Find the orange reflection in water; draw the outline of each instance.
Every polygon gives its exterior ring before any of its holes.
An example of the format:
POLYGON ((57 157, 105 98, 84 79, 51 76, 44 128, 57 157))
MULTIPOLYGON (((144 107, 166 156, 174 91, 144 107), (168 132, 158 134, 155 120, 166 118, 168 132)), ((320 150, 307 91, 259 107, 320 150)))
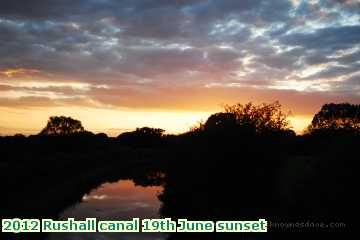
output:
MULTIPOLYGON (((122 180, 112 183, 106 183, 95 189, 88 194, 84 195, 81 203, 67 209, 60 215, 60 219, 74 218, 77 220, 81 220, 87 218, 97 218, 97 220, 130 220, 133 218, 138 218, 142 219, 147 218, 159 218, 160 201, 158 200, 157 195, 162 191, 162 187, 155 186, 153 187, 147 187, 137 186, 130 180, 122 180)), ((156 233, 104 233, 99 232, 95 233, 53 233, 49 235, 48 240, 54 240, 73 239, 82 240, 89 239, 116 240, 120 239, 125 240, 135 240, 155 239, 162 240, 166 238, 166 234, 156 233)))
POLYGON ((66 218, 73 217, 78 218, 95 217, 101 219, 108 219, 112 220, 121 219, 127 219, 135 217, 145 218, 150 217, 157 217, 159 216, 158 212, 160 207, 160 202, 156 196, 162 191, 162 187, 157 186, 149 187, 135 186, 132 180, 121 180, 114 183, 105 183, 98 188, 85 195, 84 196, 81 203, 73 207, 66 210, 61 216, 61 218, 66 218))

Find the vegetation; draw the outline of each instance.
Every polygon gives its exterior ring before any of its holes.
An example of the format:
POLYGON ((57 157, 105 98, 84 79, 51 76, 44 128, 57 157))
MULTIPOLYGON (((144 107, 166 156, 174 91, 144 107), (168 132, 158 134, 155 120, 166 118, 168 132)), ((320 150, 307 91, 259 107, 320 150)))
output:
POLYGON ((332 103, 328 104, 325 104, 321 109, 314 117, 308 129, 311 132, 315 132, 321 130, 328 130, 326 131, 333 130, 360 130, 360 104, 351 104, 347 103, 337 104, 332 103))
POLYGON ((258 132, 271 131, 285 131, 291 129, 290 124, 288 117, 291 113, 284 113, 281 109, 281 104, 277 101, 268 105, 264 103, 260 105, 255 105, 250 102, 250 103, 243 105, 239 103, 234 105, 225 105, 225 112, 228 113, 235 114, 238 125, 249 127, 254 129, 258 132))
POLYGON ((243 105, 239 103, 234 105, 224 105, 224 111, 213 114, 209 117, 205 123, 200 122, 198 125, 191 128, 189 134, 199 133, 227 135, 231 136, 252 135, 277 134, 285 134, 296 135, 291 129, 292 128, 288 119, 289 113, 285 113, 281 110, 281 106, 279 102, 276 102, 268 104, 255 105, 250 102, 250 103, 243 105))
POLYGON ((59 116, 51 116, 46 126, 39 134, 42 135, 69 135, 77 133, 80 133, 84 131, 84 128, 79 120, 72 119, 71 117, 59 116))
POLYGON ((152 146, 157 145, 162 143, 163 137, 165 130, 157 128, 143 127, 141 128, 136 128, 136 130, 131 132, 127 132, 120 134, 116 139, 126 145, 137 146, 152 146))

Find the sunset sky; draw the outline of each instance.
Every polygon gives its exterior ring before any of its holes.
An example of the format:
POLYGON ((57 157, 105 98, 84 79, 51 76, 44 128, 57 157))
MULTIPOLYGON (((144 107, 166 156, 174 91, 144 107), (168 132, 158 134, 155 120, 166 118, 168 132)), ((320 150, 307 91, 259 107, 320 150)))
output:
POLYGON ((87 130, 115 135, 141 126, 160 127, 171 133, 186 131, 198 121, 221 109, 221 104, 273 102, 278 99, 285 110, 291 110, 294 129, 299 132, 309 123, 313 115, 326 102, 343 102, 360 103, 360 1, 356 0, 270 0, 121 0, 34 0, 30 1, 10 0, 0 2, 0 134, 37 133, 44 127, 49 116, 56 115, 65 115, 81 120, 87 130))

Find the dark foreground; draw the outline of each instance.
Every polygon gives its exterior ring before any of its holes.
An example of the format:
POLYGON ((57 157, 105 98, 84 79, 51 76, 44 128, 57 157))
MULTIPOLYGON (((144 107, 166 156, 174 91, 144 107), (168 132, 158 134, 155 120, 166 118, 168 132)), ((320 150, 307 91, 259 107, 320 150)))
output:
MULTIPOLYGON (((357 188, 354 177, 359 156, 360 137, 357 132, 347 131, 325 132, 304 136, 296 136, 288 132, 257 134, 250 132, 198 132, 194 131, 180 136, 166 136, 160 141, 137 145, 98 135, 83 135, 55 137, 34 136, 26 138, 22 137, 8 137, 0 139, 2 196, 0 213, 2 218, 57 218, 60 212, 81 200, 83 195, 103 183, 125 179, 133 179, 135 183, 143 186, 154 185, 164 185, 164 191, 159 197, 162 203, 161 216, 175 219, 184 218, 191 220, 256 220, 263 217, 270 222, 269 232, 265 235, 259 233, 251 234, 249 239, 278 237, 304 238, 298 232, 323 233, 342 233, 348 231, 353 223, 356 201, 354 196, 357 188), (275 224, 297 222, 324 223, 326 227, 280 227, 275 224), (329 227, 331 223, 342 223, 334 227, 329 227)), ((186 239, 239 239, 247 234, 198 234, 186 234, 186 239)), ((6 235, 2 233, 5 239, 41 239, 47 236, 35 234, 10 234, 6 235)), ((183 234, 171 234, 168 239, 184 239, 183 234)))

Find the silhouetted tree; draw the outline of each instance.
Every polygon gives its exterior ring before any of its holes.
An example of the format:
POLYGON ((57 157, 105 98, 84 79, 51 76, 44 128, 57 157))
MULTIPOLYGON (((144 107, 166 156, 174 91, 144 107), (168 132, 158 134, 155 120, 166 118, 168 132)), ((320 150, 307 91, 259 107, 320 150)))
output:
POLYGON ((165 131, 165 130, 158 128, 143 127, 141 128, 136 128, 135 133, 141 135, 148 136, 161 137, 165 131))
POLYGON ((165 130, 158 128, 143 127, 141 128, 136 128, 136 130, 131 132, 125 132, 121 134, 117 137, 118 140, 126 144, 132 145, 143 146, 147 146, 156 145, 162 142, 162 137, 165 131, 165 130))
POLYGON ((84 132, 84 128, 79 120, 72 119, 71 117, 59 116, 52 116, 48 121, 47 125, 46 126, 40 133, 40 135, 71 135, 71 134, 84 132))
POLYGON ((96 136, 98 138, 104 140, 108 139, 108 137, 106 133, 97 133, 96 136))
POLYGON ((14 138, 23 138, 21 139, 26 138, 26 136, 22 134, 18 133, 14 135, 14 138))
POLYGON ((322 106, 321 110, 315 115, 308 129, 309 133, 319 130, 360 130, 360 104, 339 103, 341 104, 329 103, 331 104, 326 104, 322 106))
POLYGON ((189 133, 195 133, 203 131, 205 128, 205 122, 204 124, 203 120, 198 121, 195 125, 194 125, 190 127, 189 133))
POLYGON ((221 113, 216 113, 211 115, 207 120, 204 126, 204 129, 207 131, 219 131, 230 130, 237 126, 237 122, 236 115, 233 113, 227 113, 219 112, 221 113))
POLYGON ((253 105, 251 102, 244 105, 239 103, 234 105, 225 105, 224 109, 226 113, 235 115, 237 124, 241 125, 241 126, 254 128, 258 132, 262 132, 267 130, 276 131, 282 130, 283 131, 291 129, 290 123, 288 119, 289 113, 284 113, 281 109, 281 104, 277 101, 270 104, 253 105))

